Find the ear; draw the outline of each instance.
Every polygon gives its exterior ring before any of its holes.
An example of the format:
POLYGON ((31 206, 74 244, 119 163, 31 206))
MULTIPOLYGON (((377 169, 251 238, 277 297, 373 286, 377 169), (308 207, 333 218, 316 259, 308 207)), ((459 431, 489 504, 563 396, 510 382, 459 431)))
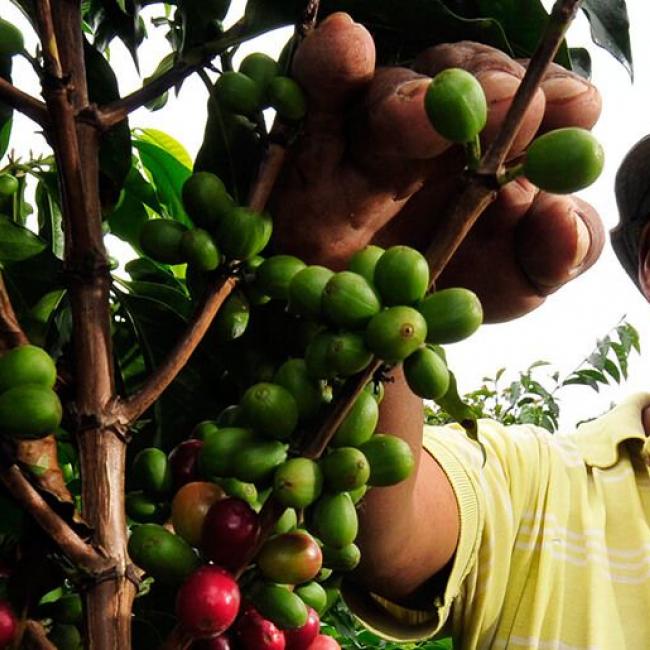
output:
POLYGON ((641 234, 639 248, 638 273, 639 283, 642 291, 647 300, 650 302, 650 222, 645 225, 645 226, 641 234))

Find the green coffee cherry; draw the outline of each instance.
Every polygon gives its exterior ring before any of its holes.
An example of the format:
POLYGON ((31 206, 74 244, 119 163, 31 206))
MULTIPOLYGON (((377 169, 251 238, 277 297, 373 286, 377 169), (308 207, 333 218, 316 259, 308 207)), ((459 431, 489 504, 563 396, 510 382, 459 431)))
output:
POLYGON ((600 176, 604 165, 604 152, 602 146, 588 130, 573 127, 567 127, 547 133, 534 140, 528 149, 524 163, 524 175, 534 184, 544 191, 560 194, 569 194, 588 187, 600 176))
POLYGON ((425 399, 436 400, 445 395, 449 387, 450 379, 449 372, 443 359, 430 347, 424 347, 411 354, 404 362, 404 374, 410 389, 417 395, 425 399))
POLYGON ((312 521, 315 533, 322 541, 326 545, 336 548, 342 548, 354 542, 358 533, 358 519, 355 507, 349 494, 344 492, 337 494, 325 494, 315 504, 312 515, 312 521))
POLYGON ((265 93, 272 79, 280 73, 280 69, 279 65, 274 59, 263 53, 252 53, 244 58, 239 67, 239 72, 254 80, 258 85, 261 90, 265 93))
POLYGON ((0 175, 0 197, 9 197, 13 195, 18 191, 19 187, 19 183, 15 176, 5 173, 0 175))
POLYGON ((377 261, 374 273, 374 284, 385 305, 411 305, 422 299, 428 287, 429 281, 429 266, 423 255, 418 251, 407 246, 392 246, 377 261))
POLYGON ((435 130, 446 139, 456 143, 468 143, 475 139, 483 129, 487 121, 487 103, 484 91, 476 78, 468 72, 459 68, 451 68, 438 73, 433 79, 425 96, 425 108, 430 121, 435 130))
POLYGON ((245 260, 255 256, 263 250, 269 242, 272 232, 272 221, 268 215, 259 213, 243 207, 237 207, 225 214, 218 225, 216 231, 218 245, 224 254, 231 259, 245 260))
POLYGON ((219 266, 221 259, 220 254, 212 238, 208 232, 202 229, 187 230, 182 236, 181 241, 181 254, 188 263, 201 271, 210 271, 214 270, 219 266))
POLYGON ((368 482, 370 475, 370 466, 367 459, 361 451, 352 447, 341 447, 334 450, 322 459, 321 464, 327 489, 332 492, 347 492, 361 488, 368 482))
POLYGON ((335 374, 341 377, 347 377, 355 374, 361 371, 371 363, 372 359, 372 354, 366 346, 363 334, 352 332, 342 332, 344 333, 334 334, 329 340, 329 345, 327 351, 327 360, 328 366, 332 368, 335 374))
POLYGON ((360 550, 356 544, 352 543, 341 548, 335 548, 328 546, 323 546, 323 565, 335 571, 347 572, 352 570, 357 567, 361 559, 361 554, 360 550))
POLYGON ((11 23, 1 18, 0 19, 0 57, 10 57, 20 53, 24 50, 24 40, 21 31, 11 23))
POLYGON ((61 403, 57 395, 52 389, 36 384, 24 384, 8 389, 0 395, 0 432, 18 439, 38 439, 54 432, 59 426, 61 422, 63 411, 61 403))
POLYGON ((24 345, 12 349, 4 353, 0 358, 0 393, 13 387, 24 384, 34 384, 43 386, 47 388, 53 388, 57 377, 57 369, 52 359, 46 351, 39 347, 31 345, 24 345))
POLYGON ((425 340, 427 333, 427 325, 423 316, 416 310, 410 307, 402 306, 396 306, 388 308, 374 316, 368 324, 366 331, 366 342, 369 349, 381 359, 389 363, 398 363, 415 351, 425 340))
POLYGON ((292 280, 298 273, 306 267, 305 263, 295 256, 287 255, 276 255, 265 260, 256 270, 256 287, 263 293, 273 298, 285 300, 289 299, 289 287, 292 280))
POLYGON ((338 326, 353 329, 364 327, 372 317, 379 313, 381 306, 380 300, 374 289, 363 276, 349 271, 344 271, 335 274, 329 281, 325 287, 322 298, 322 310, 324 315, 329 321, 338 326))
POLYGON ((318 582, 312 581, 295 587, 294 593, 301 598, 305 604, 312 608, 320 615, 324 610, 327 603, 327 596, 323 587, 318 582))
POLYGON ((423 316, 427 325, 427 342, 435 344, 444 344, 457 342, 468 337, 476 331, 483 321, 483 312, 481 304, 475 293, 463 288, 450 288, 438 291, 428 296, 418 304, 417 309, 423 316))
POLYGON ((358 396, 354 404, 337 430, 331 442, 332 446, 337 447, 358 447, 368 441, 372 436, 378 423, 379 415, 379 410, 377 401, 369 392, 363 391, 358 396))
POLYGON ((278 467, 274 475, 274 496, 281 504, 298 509, 306 508, 319 498, 322 490, 323 478, 322 472, 318 464, 310 459, 300 457, 288 460, 278 467))
POLYGON ((217 80, 214 87, 215 95, 219 104, 229 111, 235 113, 243 115, 250 115, 254 113, 259 109, 261 101, 261 93, 259 85, 251 78, 240 72, 226 71, 217 80))
POLYGON ((308 615, 307 606, 299 597, 284 587, 273 583, 267 583, 257 587, 252 594, 253 603, 262 616, 270 620, 282 629, 293 629, 301 627, 306 623, 308 615))
POLYGON ((369 485, 381 487, 397 484, 410 476, 415 466, 415 460, 410 447, 405 441, 398 437, 386 434, 376 434, 367 442, 361 446, 361 450, 367 458, 370 465, 370 472, 369 485))
POLYGON ((297 527, 298 521, 296 509, 288 507, 284 512, 280 518, 279 518, 274 526, 273 532, 276 534, 281 534, 289 532, 293 530, 297 527))
POLYGON ((187 227, 180 223, 169 219, 153 219, 146 222, 141 229, 139 241, 141 247, 145 254, 157 261, 166 264, 179 264, 185 262, 181 246, 183 234, 187 231, 187 227))
POLYGON ((133 461, 132 468, 133 482, 135 486, 143 490, 148 496, 154 497, 164 496, 170 493, 172 486, 172 479, 171 470, 166 453, 160 449, 152 447, 141 450, 136 456, 133 461))
POLYGON ((369 284, 374 285, 374 274, 377 263, 386 250, 376 245, 368 245, 354 254, 349 260, 348 269, 349 270, 363 276, 369 284))
POLYGON ((295 400, 289 391, 281 385, 266 382, 261 382, 249 388, 243 396, 240 402, 242 420, 256 432, 268 438, 287 441, 295 429, 298 419, 298 407, 295 400))
POLYGON ((234 202, 228 193, 222 181, 216 175, 209 172, 195 172, 185 182, 182 189, 182 198, 185 209, 192 220, 198 226, 210 230, 214 229, 224 215, 234 207, 234 202))
POLYGON ((276 373, 274 379, 275 383, 282 386, 292 394, 298 408, 298 416, 300 421, 306 421, 314 418, 318 413, 324 401, 322 390, 319 384, 309 375, 305 361, 301 359, 290 359, 281 366, 276 373))
POLYGON ((199 468, 203 477, 207 479, 214 477, 229 477, 233 476, 232 468, 234 455, 255 439, 253 432, 249 429, 237 427, 230 427, 221 429, 206 439, 199 453, 199 468))
POLYGON ((232 458, 232 475, 241 481, 253 483, 263 482, 270 478, 274 472, 287 458, 288 446, 276 440, 266 440, 258 442, 251 442, 235 452, 232 458))
POLYGON ((271 106, 276 110, 280 117, 288 121, 299 121, 305 116, 307 108, 306 98, 302 89, 292 78, 277 76, 270 83, 267 90, 268 99, 271 106))
POLYGON ((179 585, 195 570, 200 566, 200 560, 190 545, 179 536, 173 534, 158 524, 144 524, 134 528, 128 543, 128 554, 134 562, 157 581, 172 585, 179 585))
POLYGON ((290 311, 297 314, 316 319, 320 317, 321 313, 321 304, 323 292, 327 284, 334 274, 331 270, 321 266, 315 265, 301 269, 290 281, 288 294, 290 311))

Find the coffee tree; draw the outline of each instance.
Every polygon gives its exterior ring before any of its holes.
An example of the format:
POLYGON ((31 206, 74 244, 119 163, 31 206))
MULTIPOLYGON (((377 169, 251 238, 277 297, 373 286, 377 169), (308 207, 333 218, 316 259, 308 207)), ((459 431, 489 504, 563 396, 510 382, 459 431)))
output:
MULTIPOLYGON (((482 324, 482 308, 476 296, 462 287, 433 291, 437 278, 475 220, 495 200, 499 187, 522 175, 551 192, 572 192, 593 182, 602 168, 602 148, 588 132, 569 128, 540 136, 521 160, 505 160, 522 117, 550 61, 586 68, 588 57, 563 45, 564 34, 579 5, 578 0, 560 0, 549 17, 536 0, 505 7, 500 3, 384 2, 248 1, 241 19, 224 29, 229 0, 158 2, 16 0, 41 40, 37 52, 25 53, 22 33, 0 19, 0 155, 9 151, 13 110, 19 110, 41 127, 53 156, 33 159, 10 153, 0 171, 0 402, 1 500, 0 647, 320 649, 340 647, 320 630, 320 619, 337 599, 340 582, 359 562, 357 507, 367 491, 402 482, 414 469, 410 447, 392 432, 377 431, 378 406, 392 369, 400 364, 414 393, 436 402, 476 438, 476 416, 459 396, 441 346, 467 338, 482 324), (335 272, 273 249, 273 215, 266 206, 310 103, 291 67, 296 50, 314 38, 317 19, 343 9, 372 29, 382 63, 404 63, 429 45, 469 37, 526 57, 540 44, 498 137, 484 153, 480 137, 488 111, 478 80, 460 69, 444 70, 432 80, 424 103, 433 128, 464 151, 467 162, 459 195, 442 221, 446 226, 422 252, 405 246, 369 246, 353 254, 346 270, 335 272), (158 111, 193 73, 205 81, 208 112, 204 143, 195 162, 172 137, 152 129, 131 132, 128 115, 142 105, 158 111), (136 60, 147 30, 139 10, 152 3, 159 9, 154 22, 167 30, 170 52, 139 90, 122 97, 107 55, 111 40, 121 39, 136 60), (277 26, 294 24, 296 31, 277 62, 261 52, 234 63, 238 45, 277 26), (26 55, 42 81, 42 100, 24 93, 10 82, 13 59, 26 55), (121 275, 107 254, 103 239, 108 232, 130 243, 136 253, 121 275)), ((583 7, 614 54, 629 62, 624 13, 591 1, 583 7)))

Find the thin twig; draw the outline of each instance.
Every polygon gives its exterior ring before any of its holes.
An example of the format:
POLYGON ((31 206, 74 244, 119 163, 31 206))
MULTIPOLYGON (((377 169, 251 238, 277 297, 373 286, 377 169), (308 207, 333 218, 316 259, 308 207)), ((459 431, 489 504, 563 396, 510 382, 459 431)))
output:
POLYGON ((450 211, 439 220, 444 226, 434 239, 426 253, 431 272, 431 281, 433 285, 464 239, 466 235, 479 217, 498 195, 498 184, 496 179, 520 128, 526 112, 538 89, 549 65, 553 60, 580 5, 582 0, 558 0, 553 7, 549 23, 537 49, 530 61, 524 77, 495 139, 482 159, 476 172, 468 175, 468 180, 457 197, 450 202, 450 211))
MULTIPOLYGON (((455 252, 476 220, 496 198, 498 191, 496 172, 510 145, 499 145, 496 158, 497 164, 489 169, 489 173, 472 173, 468 174, 450 213, 441 219, 443 226, 440 233, 436 233, 427 252, 433 284, 455 252)), ((551 23, 529 67, 529 73, 533 78, 533 82, 523 82, 511 109, 515 116, 524 114, 535 93, 544 72, 553 58, 561 40, 556 34, 564 34, 580 0, 559 0, 553 11, 551 23), (545 44, 548 38, 552 46, 545 44)), ((320 457, 343 420, 352 408, 357 397, 381 366, 381 362, 375 358, 363 372, 349 380, 321 423, 306 436, 305 442, 299 452, 301 456, 316 459, 320 457)), ((273 525, 283 512, 271 495, 262 509, 260 516, 264 524, 264 534, 260 536, 256 549, 261 548, 273 529, 273 525)), ((501 129, 499 141, 510 144, 519 127, 522 119, 507 117, 501 129)), ((245 570, 243 565, 237 574, 245 570)))
POLYGON ((300 39, 304 38, 309 32, 313 30, 317 21, 320 5, 320 0, 309 0, 306 8, 303 14, 303 18, 300 24, 298 25, 296 31, 300 39))
POLYGON ((189 325, 185 333, 163 363, 156 370, 142 388, 129 399, 117 405, 117 419, 122 425, 127 425, 138 419, 159 397, 165 389, 169 386, 186 364, 207 331, 220 308, 237 284, 237 279, 233 277, 227 277, 209 289, 202 305, 189 325))
POLYGON ((0 480, 15 500, 26 510, 57 545, 68 558, 80 568, 93 575, 97 575, 111 568, 110 561, 94 547, 82 540, 62 518, 53 511, 16 465, 11 466, 0 472, 0 480))
POLYGON ((190 75, 209 63, 214 58, 233 45, 237 44, 245 34, 245 22, 240 21, 217 39, 189 52, 175 65, 171 69, 152 80, 139 89, 122 98, 97 109, 96 118, 102 129, 108 129, 125 119, 132 112, 158 97, 171 88, 184 80, 190 75))
POLYGON ((0 350, 28 344, 28 338, 20 326, 8 294, 4 279, 0 272, 0 350))
POLYGON ((48 122, 48 113, 45 103, 19 89, 0 76, 0 102, 1 102, 22 113, 44 128, 48 122))

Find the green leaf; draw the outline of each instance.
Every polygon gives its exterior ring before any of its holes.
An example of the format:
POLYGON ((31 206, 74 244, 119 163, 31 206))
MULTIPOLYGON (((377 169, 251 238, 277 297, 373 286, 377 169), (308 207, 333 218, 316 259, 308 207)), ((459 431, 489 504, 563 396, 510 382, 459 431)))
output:
POLYGON ((618 368, 614 362, 610 359, 606 359, 604 365, 604 369, 618 384, 621 380, 621 374, 618 368))
MULTIPOLYGON (((131 168, 131 136, 127 118, 100 136, 100 196, 105 210, 116 204, 119 199, 120 193, 131 168)), ((102 105, 118 99, 120 95, 116 76, 112 68, 104 56, 94 47, 85 40, 84 48, 89 97, 90 101, 102 105)))
POLYGON ((0 262, 4 263, 11 262, 16 262, 28 259, 42 252, 47 246, 47 242, 33 233, 29 230, 15 223, 5 216, 0 215, 0 262))
POLYGON ((195 162, 195 171, 210 171, 218 176, 238 203, 243 203, 256 173, 261 154, 261 145, 259 136, 251 122, 243 117, 221 110, 213 97, 208 100, 208 117, 203 142, 195 162))
POLYGON ((35 196, 39 229, 39 235, 47 242, 56 257, 63 260, 64 250, 64 235, 62 227, 62 214, 58 198, 58 192, 57 177, 55 172, 47 172, 42 175, 36 189, 35 196))
MULTIPOLYGON (((13 119, 13 109, 0 101, 0 160, 4 155, 8 148, 11 134, 13 119)), ((0 77, 7 81, 11 82, 12 57, 4 57, 0 59, 0 77)))
MULTIPOLYGON (((503 29, 516 57, 531 57, 540 41, 549 20, 549 16, 540 0, 500 0, 496 2, 492 0, 478 0, 479 17, 489 17, 497 20, 503 29)), ((555 61, 570 69, 571 63, 567 48, 564 43, 555 61)))
POLYGON ((140 136, 141 141, 149 142, 163 149, 177 160, 189 170, 191 170, 193 165, 191 157, 183 145, 170 135, 157 129, 149 128, 144 129, 138 129, 137 132, 140 136))
POLYGON ((458 393, 457 381, 453 372, 450 372, 450 383, 449 388, 444 396, 435 402, 464 428, 469 438, 478 443, 482 451, 484 463, 486 459, 486 454, 484 446, 480 441, 478 437, 478 430, 476 414, 463 400, 458 393))
POLYGON ((181 195, 183 184, 191 174, 190 170, 173 156, 160 147, 150 142, 138 138, 134 140, 134 145, 140 154, 140 158, 145 169, 149 174, 156 189, 159 200, 166 208, 169 216, 187 225, 192 225, 190 220, 185 211, 182 202, 181 195))
POLYGON ((633 78, 633 64, 629 30, 629 19, 625 0, 585 0, 582 8, 590 23, 592 38, 596 44, 604 48, 624 66, 631 78, 633 78))
POLYGON ((179 317, 185 320, 189 320, 193 310, 192 304, 188 296, 179 290, 163 284, 153 282, 139 281, 133 281, 125 283, 131 294, 145 297, 162 302, 170 309, 174 311, 179 317))
POLYGON ((146 209, 143 203, 129 191, 125 190, 122 195, 122 199, 116 207, 109 215, 107 220, 111 233, 130 244, 137 250, 139 250, 139 237, 142 226, 148 221, 149 217, 146 209))
POLYGON ((586 79, 591 79, 592 73, 592 65, 591 56, 588 50, 584 48, 569 48, 569 55, 571 59, 571 66, 572 70, 586 79))

